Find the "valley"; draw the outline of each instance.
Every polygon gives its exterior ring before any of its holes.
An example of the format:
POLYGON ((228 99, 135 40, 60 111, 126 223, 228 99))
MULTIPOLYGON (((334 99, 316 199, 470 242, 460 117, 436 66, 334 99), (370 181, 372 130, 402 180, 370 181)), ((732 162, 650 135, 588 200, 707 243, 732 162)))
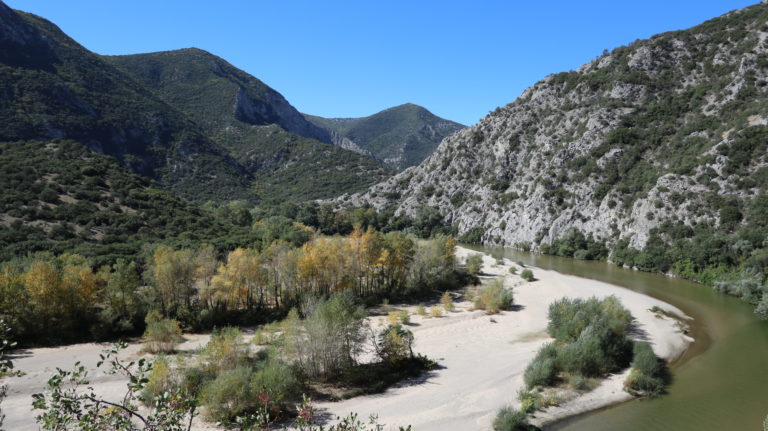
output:
MULTIPOLYGON (((297 429, 302 431, 445 430, 531 431, 768 429, 768 87, 768 3, 734 4, 729 12, 690 24, 676 5, 644 5, 636 22, 646 32, 669 17, 647 12, 660 8, 690 25, 592 53, 585 42, 580 67, 538 76, 522 93, 507 94, 524 65, 554 64, 574 46, 569 39, 528 59, 516 29, 549 24, 539 18, 491 25, 499 17, 533 16, 524 6, 488 5, 487 9, 448 4, 435 16, 414 6, 405 32, 377 29, 386 19, 335 3, 289 11, 283 4, 239 5, 245 12, 219 17, 226 8, 169 10, 158 4, 155 12, 169 21, 158 33, 136 32, 107 49, 90 35, 107 9, 83 9, 74 27, 72 10, 30 3, 30 11, 50 11, 62 24, 0 2, 0 430, 74 430, 156 431, 297 429), (440 116, 501 95, 507 104, 450 120, 440 116), (176 20, 175 12, 196 15, 197 21, 176 20), (307 11, 326 18, 300 21, 307 11)), ((585 4, 583 9, 621 21, 621 11, 585 4)), ((605 27, 591 25, 588 33, 611 42, 605 27)), ((563 10, 549 32, 564 32, 563 10)), ((629 23, 616 34, 633 35, 629 23)), ((523 36, 531 44, 552 42, 523 36)))

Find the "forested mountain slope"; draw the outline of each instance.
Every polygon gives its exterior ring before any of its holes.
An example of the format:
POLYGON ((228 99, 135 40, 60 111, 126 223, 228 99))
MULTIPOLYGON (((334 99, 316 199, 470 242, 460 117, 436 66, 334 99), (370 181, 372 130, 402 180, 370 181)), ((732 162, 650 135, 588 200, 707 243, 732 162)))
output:
POLYGON ((200 200, 226 195, 233 199, 247 197, 250 184, 247 172, 218 145, 200 132, 199 128, 184 115, 157 98, 154 94, 67 36, 56 26, 43 18, 12 10, 0 1, 0 141, 63 138, 79 141, 96 151, 111 155, 139 174, 159 180, 162 185, 179 195, 200 200))
POLYGON ((111 157, 91 151, 80 143, 67 140, 0 142, 0 188, 3 192, 0 202, 0 262, 36 251, 75 252, 93 258, 98 262, 111 262, 118 257, 136 257, 144 245, 159 241, 166 241, 187 245, 199 242, 218 243, 236 234, 234 226, 216 220, 213 215, 161 189, 152 181, 133 173, 111 157))
POLYGON ((337 203, 348 206, 370 203, 379 208, 396 206, 398 213, 413 214, 422 206, 432 206, 467 239, 502 245, 536 249, 585 258, 605 257, 609 248, 615 261, 646 269, 691 274, 711 267, 739 265, 747 260, 753 270, 763 271, 768 223, 768 159, 768 5, 760 4, 724 15, 687 30, 665 33, 609 51, 577 70, 551 75, 529 88, 515 102, 497 109, 475 125, 446 138, 425 162, 371 188, 366 194, 341 197, 337 203))
POLYGON ((153 92, 160 98, 187 115, 199 125, 210 139, 222 145, 256 179, 252 189, 258 197, 276 200, 301 200, 332 197, 349 190, 361 190, 387 177, 390 171, 371 158, 369 152, 361 149, 347 139, 331 136, 330 132, 307 121, 284 97, 261 81, 218 57, 200 49, 191 48, 179 50, 142 54, 103 57, 153 92))
POLYGON ((433 152, 442 139, 465 127, 461 124, 438 117, 423 107, 409 103, 387 109, 367 117, 355 118, 324 118, 305 114, 306 118, 315 124, 350 140, 397 170, 401 170, 418 164, 433 152))

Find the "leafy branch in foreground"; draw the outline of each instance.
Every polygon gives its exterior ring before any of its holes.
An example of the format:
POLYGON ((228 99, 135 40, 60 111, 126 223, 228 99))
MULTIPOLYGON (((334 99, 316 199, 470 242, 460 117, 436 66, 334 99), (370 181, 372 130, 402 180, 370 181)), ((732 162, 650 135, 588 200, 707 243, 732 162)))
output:
POLYGON ((91 386, 83 387, 89 384, 87 369, 78 361, 72 371, 59 370, 48 380, 46 393, 33 394, 33 409, 43 411, 36 418, 42 429, 55 431, 76 430, 155 431, 190 431, 197 407, 196 398, 180 389, 163 392, 145 409, 139 409, 139 395, 148 382, 153 363, 144 359, 125 363, 117 357, 118 352, 126 347, 126 344, 118 344, 101 355, 97 367, 101 368, 106 362, 109 366, 107 374, 126 376, 128 380, 126 392, 120 400, 112 401, 102 398, 91 386))
MULTIPOLYGON (((11 341, 10 334, 10 328, 3 319, 0 319, 0 378, 15 376, 20 376, 22 373, 18 371, 14 371, 14 365, 11 359, 5 357, 5 352, 13 347, 17 344, 11 341)), ((7 394, 7 385, 0 385, 0 402, 1 404, 7 394)), ((5 417, 5 416, 0 408, 0 431, 1 431, 5 417)))

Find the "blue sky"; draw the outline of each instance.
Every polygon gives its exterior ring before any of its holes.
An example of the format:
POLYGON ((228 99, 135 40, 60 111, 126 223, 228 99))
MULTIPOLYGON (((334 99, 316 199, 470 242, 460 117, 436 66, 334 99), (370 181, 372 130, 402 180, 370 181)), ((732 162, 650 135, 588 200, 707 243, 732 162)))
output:
POLYGON ((208 1, 132 0, 6 0, 7 5, 46 17, 90 50, 102 54, 125 54, 195 47, 206 49, 264 81, 281 93, 300 111, 327 117, 361 117, 395 105, 410 102, 425 106, 439 116, 471 125, 487 113, 514 100, 526 88, 550 73, 574 69, 609 49, 664 31, 686 28, 722 14, 757 2, 736 0, 552 1, 440 1, 422 0, 356 1, 226 0, 208 1))

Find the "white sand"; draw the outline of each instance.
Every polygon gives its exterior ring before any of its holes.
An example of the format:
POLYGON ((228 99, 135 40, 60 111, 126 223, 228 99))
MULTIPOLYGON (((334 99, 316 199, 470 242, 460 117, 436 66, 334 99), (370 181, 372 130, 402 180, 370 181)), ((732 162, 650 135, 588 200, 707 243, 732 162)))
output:
MULTIPOLYGON (((677 329, 675 320, 647 311, 654 305, 685 318, 681 311, 670 305, 630 290, 600 282, 532 268, 537 281, 528 283, 509 273, 510 261, 496 267, 495 259, 485 255, 483 280, 504 277, 504 285, 514 290, 515 302, 520 309, 489 316, 480 311, 468 311, 472 304, 457 301, 457 311, 436 319, 412 315, 415 351, 439 362, 441 368, 415 381, 405 383, 382 394, 360 397, 336 403, 319 403, 318 410, 334 417, 357 411, 362 419, 377 413, 380 421, 396 429, 397 425, 412 425, 415 431, 444 430, 488 430, 497 410, 504 405, 518 405, 517 392, 523 387, 522 373, 540 346, 551 339, 546 335, 547 307, 553 300, 564 297, 617 296, 630 311, 658 355, 669 360, 680 356, 692 340, 677 329)), ((56 367, 70 369, 75 361, 81 360, 88 368, 94 368, 99 353, 109 345, 89 343, 56 348, 41 348, 20 352, 15 359, 16 368, 27 373, 24 377, 5 380, 11 390, 1 407, 7 416, 4 428, 16 431, 38 430, 31 408, 31 394, 44 390, 46 380, 56 367)), ((596 389, 562 405, 537 414, 536 422, 540 424, 627 400, 631 397, 621 389, 625 374, 608 378, 596 389)), ((124 381, 118 377, 95 373, 90 382, 98 392, 110 397, 119 397, 124 391, 124 381)), ((181 346, 181 350, 191 351, 203 346, 209 338, 203 335, 185 335, 188 341, 181 346)), ((140 346, 133 344, 122 355, 128 358, 138 358, 140 346)), ((459 247, 456 254, 462 259, 475 251, 459 247)), ((194 429, 211 429, 210 425, 201 424, 194 429)), ((373 325, 383 324, 383 318, 375 318, 373 325)), ((415 313, 415 306, 404 307, 415 313)))
MULTIPOLYGON (((519 267, 508 260, 497 266, 494 258, 484 255, 483 280, 503 276, 505 285, 514 289, 515 302, 521 309, 489 316, 480 311, 466 311, 472 306, 468 302, 457 303, 457 312, 447 314, 441 318, 425 318, 412 315, 415 351, 438 361, 443 368, 432 372, 427 378, 391 389, 382 394, 360 397, 335 403, 323 403, 318 406, 333 416, 342 416, 355 411, 365 418, 370 414, 378 414, 380 421, 393 430, 399 425, 411 425, 416 431, 445 430, 489 430, 497 409, 510 404, 518 406, 517 393, 523 386, 523 371, 543 344, 551 340, 546 333, 548 305, 555 299, 566 297, 617 296, 636 319, 637 326, 651 343, 657 355, 668 360, 676 358, 683 353, 692 340, 680 332, 674 319, 653 314, 647 309, 656 306, 687 319, 680 310, 668 304, 624 288, 596 281, 533 268, 536 281, 529 283, 509 273, 509 266, 519 267)), ((534 422, 544 424, 569 416, 628 400, 632 397, 622 390, 626 373, 608 378, 596 389, 562 405, 537 413, 534 422)), ((456 253, 460 259, 477 252, 459 246, 456 253)), ((413 312, 416 307, 406 307, 413 312)))

